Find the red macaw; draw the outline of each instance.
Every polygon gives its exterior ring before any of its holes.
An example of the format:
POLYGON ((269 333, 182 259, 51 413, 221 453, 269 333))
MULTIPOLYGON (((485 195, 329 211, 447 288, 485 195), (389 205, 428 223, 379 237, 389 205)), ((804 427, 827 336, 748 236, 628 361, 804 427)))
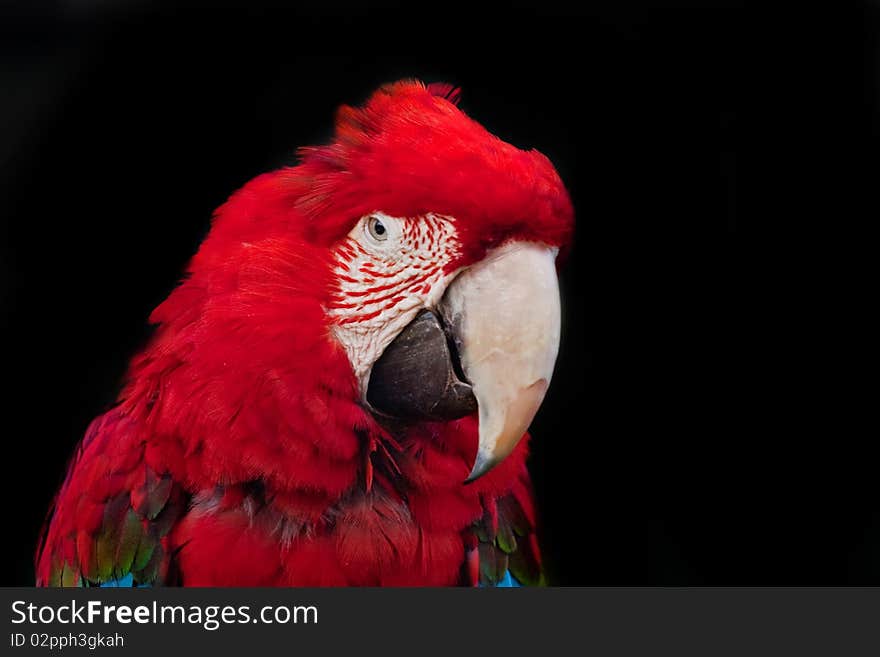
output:
POLYGON ((557 255, 568 247, 574 226, 569 196, 551 162, 536 150, 522 151, 494 136, 457 108, 459 91, 448 85, 403 81, 380 88, 361 108, 342 106, 330 145, 300 149, 300 164, 256 177, 217 210, 209 233, 189 265, 187 277, 149 317, 157 327, 149 344, 131 363, 116 406, 92 422, 76 452, 44 528, 36 556, 37 584, 85 586, 215 585, 236 586, 413 585, 518 585, 544 582, 535 532, 535 512, 526 464, 527 429, 547 390, 558 350, 560 326, 557 255))

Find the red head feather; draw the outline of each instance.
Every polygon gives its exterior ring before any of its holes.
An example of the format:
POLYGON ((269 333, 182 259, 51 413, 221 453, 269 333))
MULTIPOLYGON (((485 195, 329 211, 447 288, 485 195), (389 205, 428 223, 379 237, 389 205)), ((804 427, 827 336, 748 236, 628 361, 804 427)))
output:
POLYGON ((523 151, 497 138, 455 106, 461 93, 450 85, 402 81, 381 87, 362 107, 343 106, 338 110, 334 140, 326 146, 300 148, 301 164, 257 178, 237 194, 221 212, 215 230, 225 232, 227 222, 249 235, 272 229, 267 222, 298 233, 312 243, 328 245, 346 234, 360 217, 377 209, 395 216, 417 216, 430 212, 456 217, 468 260, 478 260, 485 248, 512 236, 565 247, 572 236, 573 214, 570 199, 554 167, 546 157, 535 150, 523 151))

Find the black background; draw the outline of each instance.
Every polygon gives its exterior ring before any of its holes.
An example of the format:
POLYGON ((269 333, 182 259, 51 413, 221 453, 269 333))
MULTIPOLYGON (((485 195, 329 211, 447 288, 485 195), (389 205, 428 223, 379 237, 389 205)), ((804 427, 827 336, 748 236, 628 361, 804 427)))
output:
MULTIPOLYGON (((485 8, 433 4, 419 9, 375 8, 329 3, 293 10, 265 7, 211 9, 145 2, 77 3, 3 5, 2 36, 0 304, 4 336, 4 519, 5 584, 30 584, 37 531, 72 448, 91 419, 113 402, 127 360, 149 335, 145 317, 173 286, 207 229, 211 213, 230 193, 258 173, 292 162, 295 147, 328 139, 336 106, 363 101, 378 84, 404 77, 453 82, 463 88, 461 107, 495 133, 521 147, 536 147, 553 160, 572 193, 578 224, 575 248, 563 274, 564 336, 554 383, 534 426, 533 471, 543 520, 548 567, 557 584, 863 584, 880 582, 880 519, 868 480, 823 474, 821 454, 799 461, 808 441, 771 410, 785 388, 769 362, 756 357, 756 335, 766 329, 746 290, 752 269, 738 217, 748 42, 745 13, 734 4, 700 8, 656 3, 588 3, 579 11, 551 3, 485 8)), ((852 129, 870 136, 872 116, 862 111, 852 129)), ((869 46, 867 29, 856 35, 856 47, 869 46)))

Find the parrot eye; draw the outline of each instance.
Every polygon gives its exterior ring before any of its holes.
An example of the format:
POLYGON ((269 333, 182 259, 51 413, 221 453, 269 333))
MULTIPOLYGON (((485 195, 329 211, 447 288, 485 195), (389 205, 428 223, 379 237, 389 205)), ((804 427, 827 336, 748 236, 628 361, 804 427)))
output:
POLYGON ((372 216, 368 219, 367 224, 368 232, 373 239, 377 241, 385 241, 388 237, 388 230, 381 220, 377 216, 372 216))

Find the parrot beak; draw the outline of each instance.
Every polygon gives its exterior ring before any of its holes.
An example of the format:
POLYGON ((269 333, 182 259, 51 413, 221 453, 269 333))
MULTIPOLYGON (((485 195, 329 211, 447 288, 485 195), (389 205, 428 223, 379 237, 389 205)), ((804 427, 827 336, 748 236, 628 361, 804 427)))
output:
POLYGON ((466 481, 471 481, 484 474, 511 453, 528 428, 542 402, 552 376, 559 345, 561 320, 560 299, 555 264, 557 249, 533 243, 510 242, 489 252, 483 260, 460 274, 449 287, 441 302, 441 312, 451 329, 460 357, 463 372, 472 386, 479 410, 479 443, 474 465, 466 481))
POLYGON ((447 289, 436 310, 423 310, 389 345, 371 369, 366 398, 373 411, 385 417, 407 420, 449 421, 479 411, 479 440, 475 462, 466 483, 484 474, 511 453, 526 432, 546 393, 554 367, 560 340, 560 300, 555 265, 557 249, 535 243, 509 242, 490 251, 482 261, 460 272, 447 289))

